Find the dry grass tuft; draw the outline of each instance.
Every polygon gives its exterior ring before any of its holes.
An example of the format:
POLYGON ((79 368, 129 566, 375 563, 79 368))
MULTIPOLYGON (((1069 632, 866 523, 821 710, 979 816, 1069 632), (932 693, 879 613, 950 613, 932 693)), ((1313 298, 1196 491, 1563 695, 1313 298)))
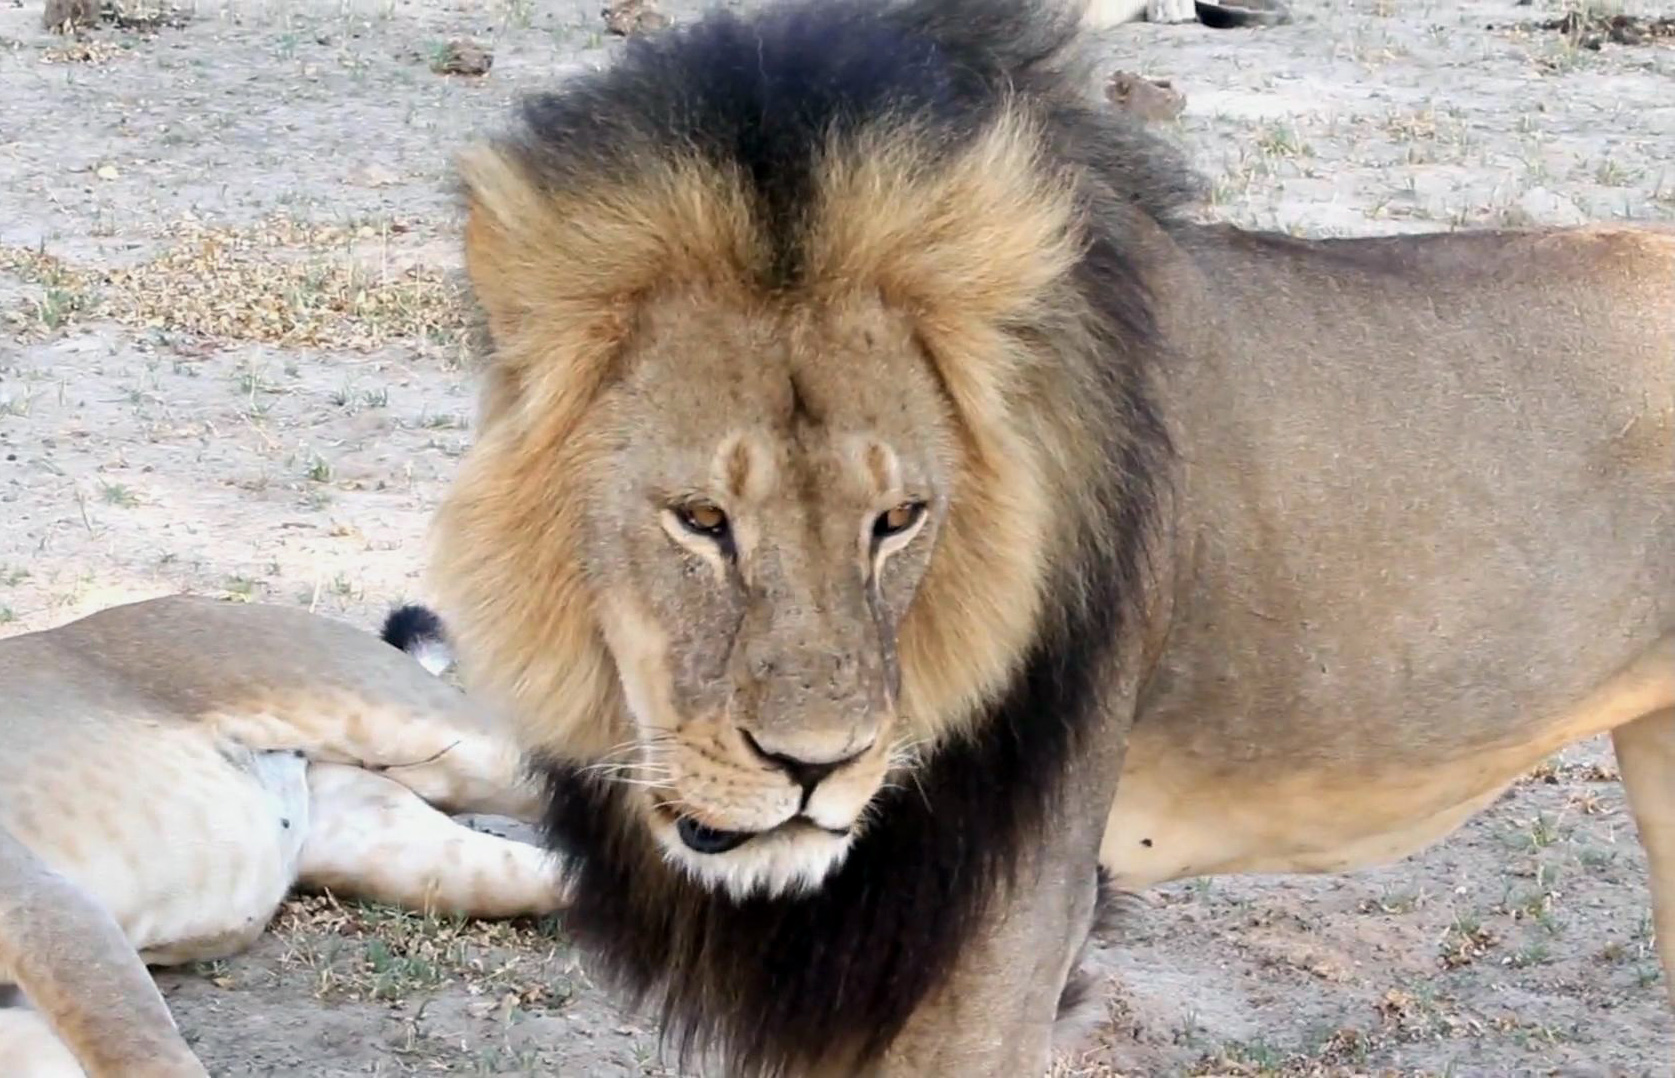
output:
POLYGON ((41 57, 42 62, 48 64, 80 63, 87 64, 98 64, 120 56, 131 55, 132 50, 115 42, 95 40, 79 40, 60 46, 50 47, 44 50, 41 57))
POLYGON ((281 218, 244 230, 211 227, 191 221, 169 229, 173 245, 160 256, 132 267, 95 270, 75 268, 42 251, 0 247, 0 266, 48 289, 33 311, 11 317, 14 324, 36 323, 53 330, 73 315, 89 311, 131 327, 165 330, 224 340, 368 350, 402 339, 441 344, 455 342, 466 327, 467 311, 462 288, 439 269, 415 265, 398 268, 391 264, 387 237, 374 228, 307 225, 281 218))
POLYGON ((1364 1063, 1371 1044, 1367 1033, 1348 1027, 1342 1027, 1323 1033, 1319 1042, 1307 1051, 1281 1051, 1261 1040, 1229 1042, 1200 1059, 1188 1072, 1194 1078, 1367 1078, 1393 1076, 1399 1072, 1369 1070, 1364 1063))
POLYGON ((56 330, 90 307, 92 278, 88 273, 75 269, 60 259, 41 250, 0 245, 0 271, 11 273, 28 283, 39 287, 39 294, 27 301, 22 309, 4 312, 4 319, 21 334, 56 330))
POLYGON ((564 946, 551 921, 477 921, 423 914, 370 903, 341 902, 329 894, 294 896, 281 907, 271 929, 287 946, 280 965, 308 970, 318 999, 397 1001, 433 993, 449 985, 463 987, 470 995, 510 1001, 522 1009, 559 1009, 576 993, 581 975, 560 953, 564 946), (555 978, 551 969, 556 962, 566 970, 555 978))
POLYGON ((281 220, 246 231, 211 228, 193 224, 182 226, 178 244, 153 261, 108 272, 108 314, 127 324, 183 331, 205 336, 291 345, 373 348, 397 339, 452 340, 464 326, 464 309, 458 289, 437 270, 414 266, 398 271, 356 255, 363 241, 378 240, 375 230, 309 226, 281 220))

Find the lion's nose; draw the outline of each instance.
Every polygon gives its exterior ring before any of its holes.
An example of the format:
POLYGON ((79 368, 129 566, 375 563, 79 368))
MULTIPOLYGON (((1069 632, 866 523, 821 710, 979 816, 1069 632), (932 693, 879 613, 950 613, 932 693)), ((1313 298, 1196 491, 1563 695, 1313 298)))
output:
POLYGON ((870 740, 858 750, 830 760, 813 760, 781 751, 775 751, 777 747, 771 744, 765 745, 748 730, 740 730, 743 738, 752 751, 765 762, 785 772, 803 790, 802 807, 806 807, 817 786, 832 774, 865 754, 873 746, 870 740))

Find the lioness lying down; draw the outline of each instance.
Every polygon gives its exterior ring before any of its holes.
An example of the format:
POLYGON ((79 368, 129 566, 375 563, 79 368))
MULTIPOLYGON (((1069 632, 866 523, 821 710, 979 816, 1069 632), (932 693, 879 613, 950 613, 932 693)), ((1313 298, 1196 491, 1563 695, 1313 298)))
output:
POLYGON ((1024 1076, 1044 1068, 1058 1004, 1094 911, 1098 865, 1123 888, 1212 873, 1337 871, 1392 860, 1437 840, 1560 745, 1610 730, 1650 860, 1660 945, 1675 951, 1675 234, 1625 226, 1311 241, 1189 221, 1198 188, 1175 151, 1098 104, 1078 55, 1078 5, 1012 0, 801 0, 746 16, 726 12, 631 45, 617 64, 525 102, 511 129, 464 156, 467 267, 493 336, 477 437, 436 520, 435 586, 471 685, 508 705, 550 780, 549 828, 576 895, 566 921, 602 973, 661 1017, 677 1045, 716 1050, 723 1074, 1024 1076))
MULTIPOLYGON (((344 623, 294 609, 178 596, 110 608, 60 627, 0 640, 0 985, 16 985, 28 1004, 0 1009, 0 1076, 178 1076, 204 1073, 178 1034, 145 967, 213 959, 239 952, 260 934, 289 890, 298 885, 420 909, 488 917, 546 913, 560 906, 560 889, 541 849, 465 828, 443 812, 486 812, 531 819, 537 804, 514 749, 465 705, 465 697, 400 650, 344 623)), ((384 639, 420 653, 436 641, 408 610, 391 615, 384 639)))

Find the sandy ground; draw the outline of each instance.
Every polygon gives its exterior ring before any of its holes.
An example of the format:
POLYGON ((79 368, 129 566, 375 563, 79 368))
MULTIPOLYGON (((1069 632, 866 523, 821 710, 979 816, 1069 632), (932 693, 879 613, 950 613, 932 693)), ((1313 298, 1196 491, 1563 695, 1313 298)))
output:
MULTIPOLYGON (((606 60, 617 47, 594 2, 509 0, 202 6, 183 24, 108 26, 72 42, 37 30, 38 2, 0 9, 0 633, 45 627, 111 603, 178 590, 305 605, 372 627, 390 603, 417 595, 425 523, 471 436, 472 390, 457 301, 457 224, 447 187, 450 155, 472 134, 498 122, 513 96, 606 60), (493 50, 486 77, 440 75, 431 67, 460 36, 493 50)), ((1066 1074, 1670 1075, 1674 1033, 1652 947, 1644 864, 1605 745, 1569 750, 1444 843, 1397 866, 1335 878, 1221 879, 1158 889, 1128 934, 1094 955, 1109 987, 1108 1020, 1066 1074)), ((1295 25, 1254 32, 1135 25, 1110 37, 1110 64, 1175 81, 1188 108, 1165 127, 1189 144, 1214 182, 1210 215, 1303 233, 1366 233, 1504 222, 1675 218, 1675 51, 1670 42, 1592 50, 1557 33, 1500 28, 1558 14, 1553 3, 1295 0, 1295 25)), ((653 1036, 593 988, 554 925, 455 925, 315 898, 291 903, 258 947, 236 960, 160 976, 184 1030, 215 1075, 660 1074, 653 1036)), ((669 0, 664 10, 685 19, 696 6, 669 0)))

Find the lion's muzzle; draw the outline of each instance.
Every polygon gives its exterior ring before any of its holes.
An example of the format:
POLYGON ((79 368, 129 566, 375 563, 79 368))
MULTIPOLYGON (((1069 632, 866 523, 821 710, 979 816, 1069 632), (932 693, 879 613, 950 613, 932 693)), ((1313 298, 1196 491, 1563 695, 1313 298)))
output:
POLYGON ((799 811, 806 812, 818 786, 828 777, 862 758, 872 747, 874 739, 869 737, 862 747, 837 759, 825 760, 812 759, 782 751, 775 751, 763 745, 759 738, 748 730, 741 729, 740 733, 745 743, 756 756, 765 763, 785 773, 802 791, 799 811))
POLYGON ((738 848, 760 834, 809 828, 840 836, 848 834, 851 824, 820 820, 812 807, 822 783, 863 760, 874 747, 870 741, 863 747, 838 759, 812 760, 769 749, 747 731, 740 730, 741 739, 758 761, 772 770, 783 773, 800 792, 796 813, 781 823, 763 830, 733 830, 708 826, 689 815, 676 817, 676 833, 682 844, 691 851, 701 854, 722 854, 738 848))

